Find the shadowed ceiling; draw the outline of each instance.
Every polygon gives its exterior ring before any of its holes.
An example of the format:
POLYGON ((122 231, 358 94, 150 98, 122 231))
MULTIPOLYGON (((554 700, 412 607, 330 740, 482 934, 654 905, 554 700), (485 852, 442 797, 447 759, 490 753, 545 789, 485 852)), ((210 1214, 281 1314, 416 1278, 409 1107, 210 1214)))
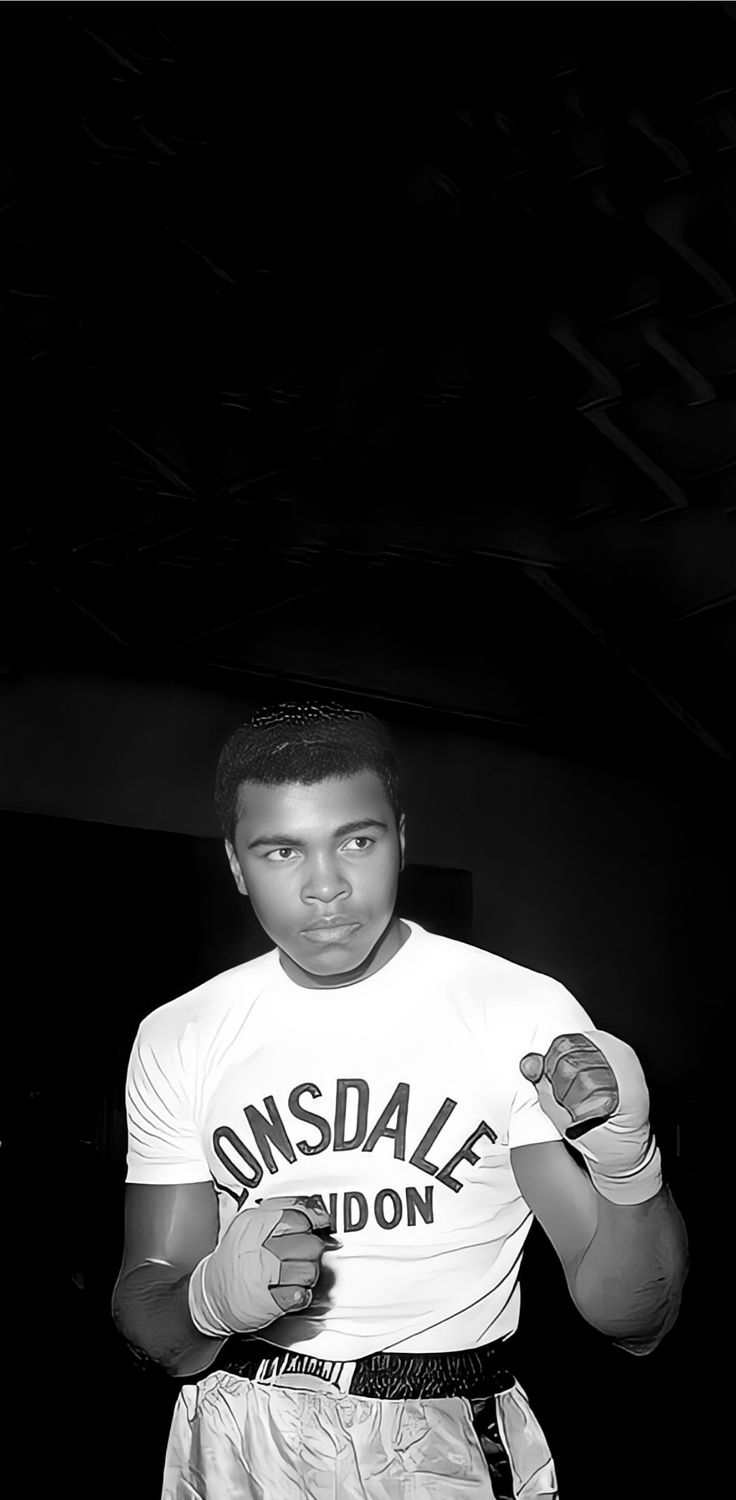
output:
POLYGON ((3 670, 12 677, 51 667, 204 682, 263 697, 314 684, 353 699, 459 722, 563 752, 672 763, 689 756, 730 771, 736 736, 736 5, 555 5, 70 5, 3 6, 0 220, 3 407, 3 670))

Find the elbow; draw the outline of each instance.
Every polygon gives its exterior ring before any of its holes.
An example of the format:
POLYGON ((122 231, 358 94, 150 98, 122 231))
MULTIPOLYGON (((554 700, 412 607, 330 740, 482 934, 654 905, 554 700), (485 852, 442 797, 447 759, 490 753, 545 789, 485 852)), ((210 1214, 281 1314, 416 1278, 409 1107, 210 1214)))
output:
POLYGON ((664 1336, 664 1332, 659 1336, 649 1340, 623 1339, 613 1339, 612 1341, 615 1347, 633 1355, 639 1357, 645 1356, 653 1352, 660 1344, 664 1336))
POLYGON ((145 1347, 143 1340, 145 1336, 143 1330, 131 1324, 125 1316, 120 1316, 113 1302, 113 1323, 123 1342, 130 1362, 135 1369, 142 1373, 162 1373, 174 1379, 181 1379, 182 1373, 179 1368, 180 1361, 174 1353, 170 1355, 169 1351, 145 1347))
POLYGON ((683 1222, 674 1205, 661 1203, 650 1211, 657 1214, 656 1233, 645 1235, 631 1232, 637 1229, 635 1217, 618 1210, 611 1223, 616 1230, 621 1226, 624 1234, 597 1236, 569 1279, 570 1293, 581 1316, 602 1334, 629 1352, 643 1354, 655 1349, 677 1321, 689 1267, 688 1241, 683 1222))
POLYGON ((577 1310, 587 1323, 615 1346, 638 1356, 654 1352, 676 1320, 677 1312, 655 1317, 649 1312, 643 1315, 628 1307, 622 1309, 619 1317, 614 1317, 608 1308, 604 1312, 598 1307, 592 1307, 576 1302, 577 1310))
POLYGON ((679 1315, 685 1275, 675 1281, 660 1279, 634 1287, 622 1285, 613 1278, 601 1282, 586 1292, 577 1288, 573 1293, 573 1300, 580 1315, 594 1328, 618 1347, 637 1355, 649 1354, 656 1349, 676 1323, 679 1315))

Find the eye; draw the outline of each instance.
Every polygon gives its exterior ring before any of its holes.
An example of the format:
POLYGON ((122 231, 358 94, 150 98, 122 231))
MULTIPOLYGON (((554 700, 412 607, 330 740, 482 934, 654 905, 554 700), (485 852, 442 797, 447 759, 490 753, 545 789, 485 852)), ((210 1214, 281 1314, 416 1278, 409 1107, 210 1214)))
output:
POLYGON ((359 835, 361 836, 355 836, 342 847, 347 850, 353 850, 353 852, 366 852, 377 840, 368 836, 359 835))
POLYGON ((271 851, 266 855, 266 859, 271 862, 280 863, 291 862, 291 857, 295 855, 296 851, 289 846, 283 846, 271 851))

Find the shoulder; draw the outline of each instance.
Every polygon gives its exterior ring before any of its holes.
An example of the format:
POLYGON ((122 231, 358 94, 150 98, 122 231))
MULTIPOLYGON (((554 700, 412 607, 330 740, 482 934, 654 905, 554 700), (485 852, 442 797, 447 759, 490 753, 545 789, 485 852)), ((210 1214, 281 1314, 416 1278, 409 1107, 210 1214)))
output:
POLYGON ((419 939, 416 946, 416 956, 436 978, 444 978, 455 987, 460 986, 472 994, 478 994, 491 1009, 512 1009, 519 1020, 528 1023, 542 1022, 548 1018, 578 1027, 592 1024, 580 1003, 563 982, 548 974, 533 969, 485 949, 418 928, 412 924, 419 939))
POLYGON ((464 976, 477 976, 482 982, 493 983, 520 992, 525 991, 536 996, 570 993, 558 979, 483 948, 431 932, 412 923, 412 927, 419 940, 416 944, 417 957, 421 955, 426 963, 439 966, 441 971, 464 976))
POLYGON ((218 1029, 225 1017, 247 1011, 248 1006, 256 1000, 273 975, 277 962, 277 952, 273 951, 220 973, 192 989, 159 1006, 142 1019, 139 1029, 139 1038, 151 1044, 171 1041, 190 1031, 218 1029))

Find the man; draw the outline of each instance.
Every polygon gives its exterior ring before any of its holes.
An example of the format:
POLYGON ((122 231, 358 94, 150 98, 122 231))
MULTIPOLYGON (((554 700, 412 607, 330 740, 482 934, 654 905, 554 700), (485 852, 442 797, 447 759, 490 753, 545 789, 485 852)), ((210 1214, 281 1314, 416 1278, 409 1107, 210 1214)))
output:
POLYGON ((507 1368, 507 1343, 519 1321, 519 1260, 534 1215, 560 1256, 573 1302, 588 1322, 635 1355, 654 1348, 676 1320, 687 1263, 685 1230, 662 1177, 642 1070, 631 1047, 594 1027, 587 1013, 559 983, 480 950, 430 933, 394 912, 406 837, 397 766, 389 736, 375 718, 333 705, 306 705, 261 711, 228 740, 217 767, 216 800, 232 875, 275 948, 156 1010, 139 1028, 128 1075, 129 1152, 125 1254, 114 1296, 114 1319, 130 1345, 183 1382, 174 1411, 165 1467, 163 1497, 385 1500, 398 1496, 512 1500, 557 1495, 554 1462, 522 1389, 507 1368))

